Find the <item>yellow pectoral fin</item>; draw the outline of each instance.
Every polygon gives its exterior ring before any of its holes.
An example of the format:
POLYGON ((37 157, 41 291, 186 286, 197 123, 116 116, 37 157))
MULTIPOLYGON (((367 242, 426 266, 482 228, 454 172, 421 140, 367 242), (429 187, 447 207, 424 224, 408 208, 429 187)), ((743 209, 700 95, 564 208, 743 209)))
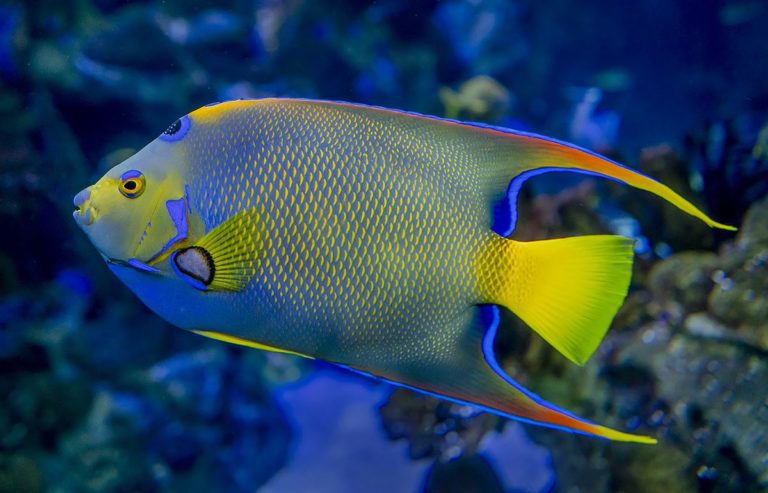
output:
POLYGON ((270 346, 246 339, 212 331, 193 330, 192 332, 206 337, 225 342, 248 347, 273 352, 282 353, 294 355, 310 359, 314 359, 313 357, 296 352, 270 346))
POLYGON ((266 235, 259 228, 258 213, 254 208, 241 211, 219 225, 193 244, 176 250, 171 257, 171 265, 175 273, 183 280, 197 289, 204 291, 240 291, 245 289, 257 271, 260 257, 267 244, 266 235))

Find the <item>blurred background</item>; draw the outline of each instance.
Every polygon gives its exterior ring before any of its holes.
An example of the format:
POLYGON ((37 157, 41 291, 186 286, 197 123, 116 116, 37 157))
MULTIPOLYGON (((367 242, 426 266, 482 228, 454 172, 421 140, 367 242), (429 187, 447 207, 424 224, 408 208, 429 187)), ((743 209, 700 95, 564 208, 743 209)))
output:
POLYGON ((0 225, 0 329, 0 492, 575 492, 768 492, 768 3, 762 0, 611 1, 521 0, 323 0, 0 0, 0 225), (636 266, 630 295, 594 359, 582 369, 570 364, 521 323, 500 335, 496 349, 505 368, 520 382, 557 404, 602 424, 659 437, 657 447, 612 443, 522 424, 358 377, 326 365, 225 345, 168 326, 136 300, 109 271, 71 219, 72 195, 157 136, 178 117, 212 101, 279 96, 345 100, 506 126, 567 140, 602 153, 662 180, 720 221, 741 226, 737 235, 714 231, 647 194, 601 181, 561 175, 535 178, 525 186, 516 238, 527 239, 609 232, 637 238, 636 266))

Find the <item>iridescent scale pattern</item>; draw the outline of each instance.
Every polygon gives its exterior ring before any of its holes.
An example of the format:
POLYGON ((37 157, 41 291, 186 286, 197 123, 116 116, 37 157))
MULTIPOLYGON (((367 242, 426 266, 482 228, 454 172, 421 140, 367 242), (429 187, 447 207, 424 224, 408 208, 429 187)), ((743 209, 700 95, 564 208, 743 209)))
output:
POLYGON ((207 232, 237 215, 237 244, 260 249, 252 281, 245 291, 220 296, 225 315, 220 331, 329 360, 354 364, 357 359, 370 368, 438 357, 460 337, 451 323, 480 299, 474 261, 490 236, 489 211, 480 189, 485 165, 476 158, 483 139, 453 130, 451 125, 371 108, 296 100, 227 102, 191 113, 192 127, 185 141, 190 162, 192 207, 201 215, 207 232))

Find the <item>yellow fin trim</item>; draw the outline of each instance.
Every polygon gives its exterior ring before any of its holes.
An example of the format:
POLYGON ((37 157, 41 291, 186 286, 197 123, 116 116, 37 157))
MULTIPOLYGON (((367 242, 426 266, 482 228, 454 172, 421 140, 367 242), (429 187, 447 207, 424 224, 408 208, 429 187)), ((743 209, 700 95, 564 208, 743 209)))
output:
MULTIPOLYGON (((711 227, 734 231, 738 228, 713 220, 690 202, 665 185, 649 177, 580 148, 537 136, 487 127, 474 126, 459 122, 383 108, 371 107, 351 103, 274 98, 267 98, 258 100, 229 101, 202 107, 189 114, 193 123, 210 124, 217 124, 228 114, 234 111, 262 104, 297 104, 344 108, 367 114, 384 114, 394 118, 428 121, 437 126, 450 127, 460 126, 472 131, 500 137, 502 142, 514 144, 509 161, 522 165, 523 169, 532 170, 540 168, 569 168, 587 171, 614 178, 634 187, 650 192, 668 201, 683 211, 703 221, 711 227)), ((505 175, 504 182, 515 177, 516 173, 512 176, 505 175)), ((502 160, 499 165, 506 166, 502 160)))
POLYGON ((616 441, 637 443, 644 444, 649 444, 653 445, 658 443, 657 439, 649 436, 631 434, 618 431, 606 427, 600 426, 594 429, 594 434, 597 436, 616 441))
POLYGON ((482 290, 489 301, 509 308, 556 349, 576 364, 583 365, 597 348, 626 296, 630 282, 633 254, 633 240, 623 237, 606 235, 577 237, 529 242, 519 242, 495 236, 487 253, 478 265, 482 290))
POLYGON ((617 441, 638 443, 645 444, 657 444, 657 439, 649 436, 633 434, 620 431, 597 424, 586 421, 582 419, 566 413, 561 410, 546 407, 540 403, 535 403, 529 400, 528 404, 523 405, 522 410, 518 409, 516 413, 532 420, 558 426, 565 429, 570 429, 606 439, 617 441))
POLYGON ((313 357, 296 352, 270 346, 246 339, 220 333, 212 331, 191 330, 195 333, 210 338, 224 342, 248 347, 267 351, 294 355, 310 359, 314 359, 313 357))

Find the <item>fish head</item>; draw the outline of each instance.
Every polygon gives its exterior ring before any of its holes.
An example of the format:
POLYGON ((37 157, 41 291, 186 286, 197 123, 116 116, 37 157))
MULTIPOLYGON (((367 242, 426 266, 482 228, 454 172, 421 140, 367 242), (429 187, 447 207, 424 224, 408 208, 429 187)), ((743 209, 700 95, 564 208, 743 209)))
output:
POLYGON ((182 130, 180 122, 185 121, 189 127, 188 116, 176 122, 162 135, 137 153, 110 170, 94 184, 84 189, 75 196, 73 218, 108 263, 119 263, 152 270, 147 266, 166 257, 188 239, 190 232, 190 212, 187 193, 185 145, 169 138, 177 135, 182 130), (175 133, 167 135, 173 129, 175 133))

